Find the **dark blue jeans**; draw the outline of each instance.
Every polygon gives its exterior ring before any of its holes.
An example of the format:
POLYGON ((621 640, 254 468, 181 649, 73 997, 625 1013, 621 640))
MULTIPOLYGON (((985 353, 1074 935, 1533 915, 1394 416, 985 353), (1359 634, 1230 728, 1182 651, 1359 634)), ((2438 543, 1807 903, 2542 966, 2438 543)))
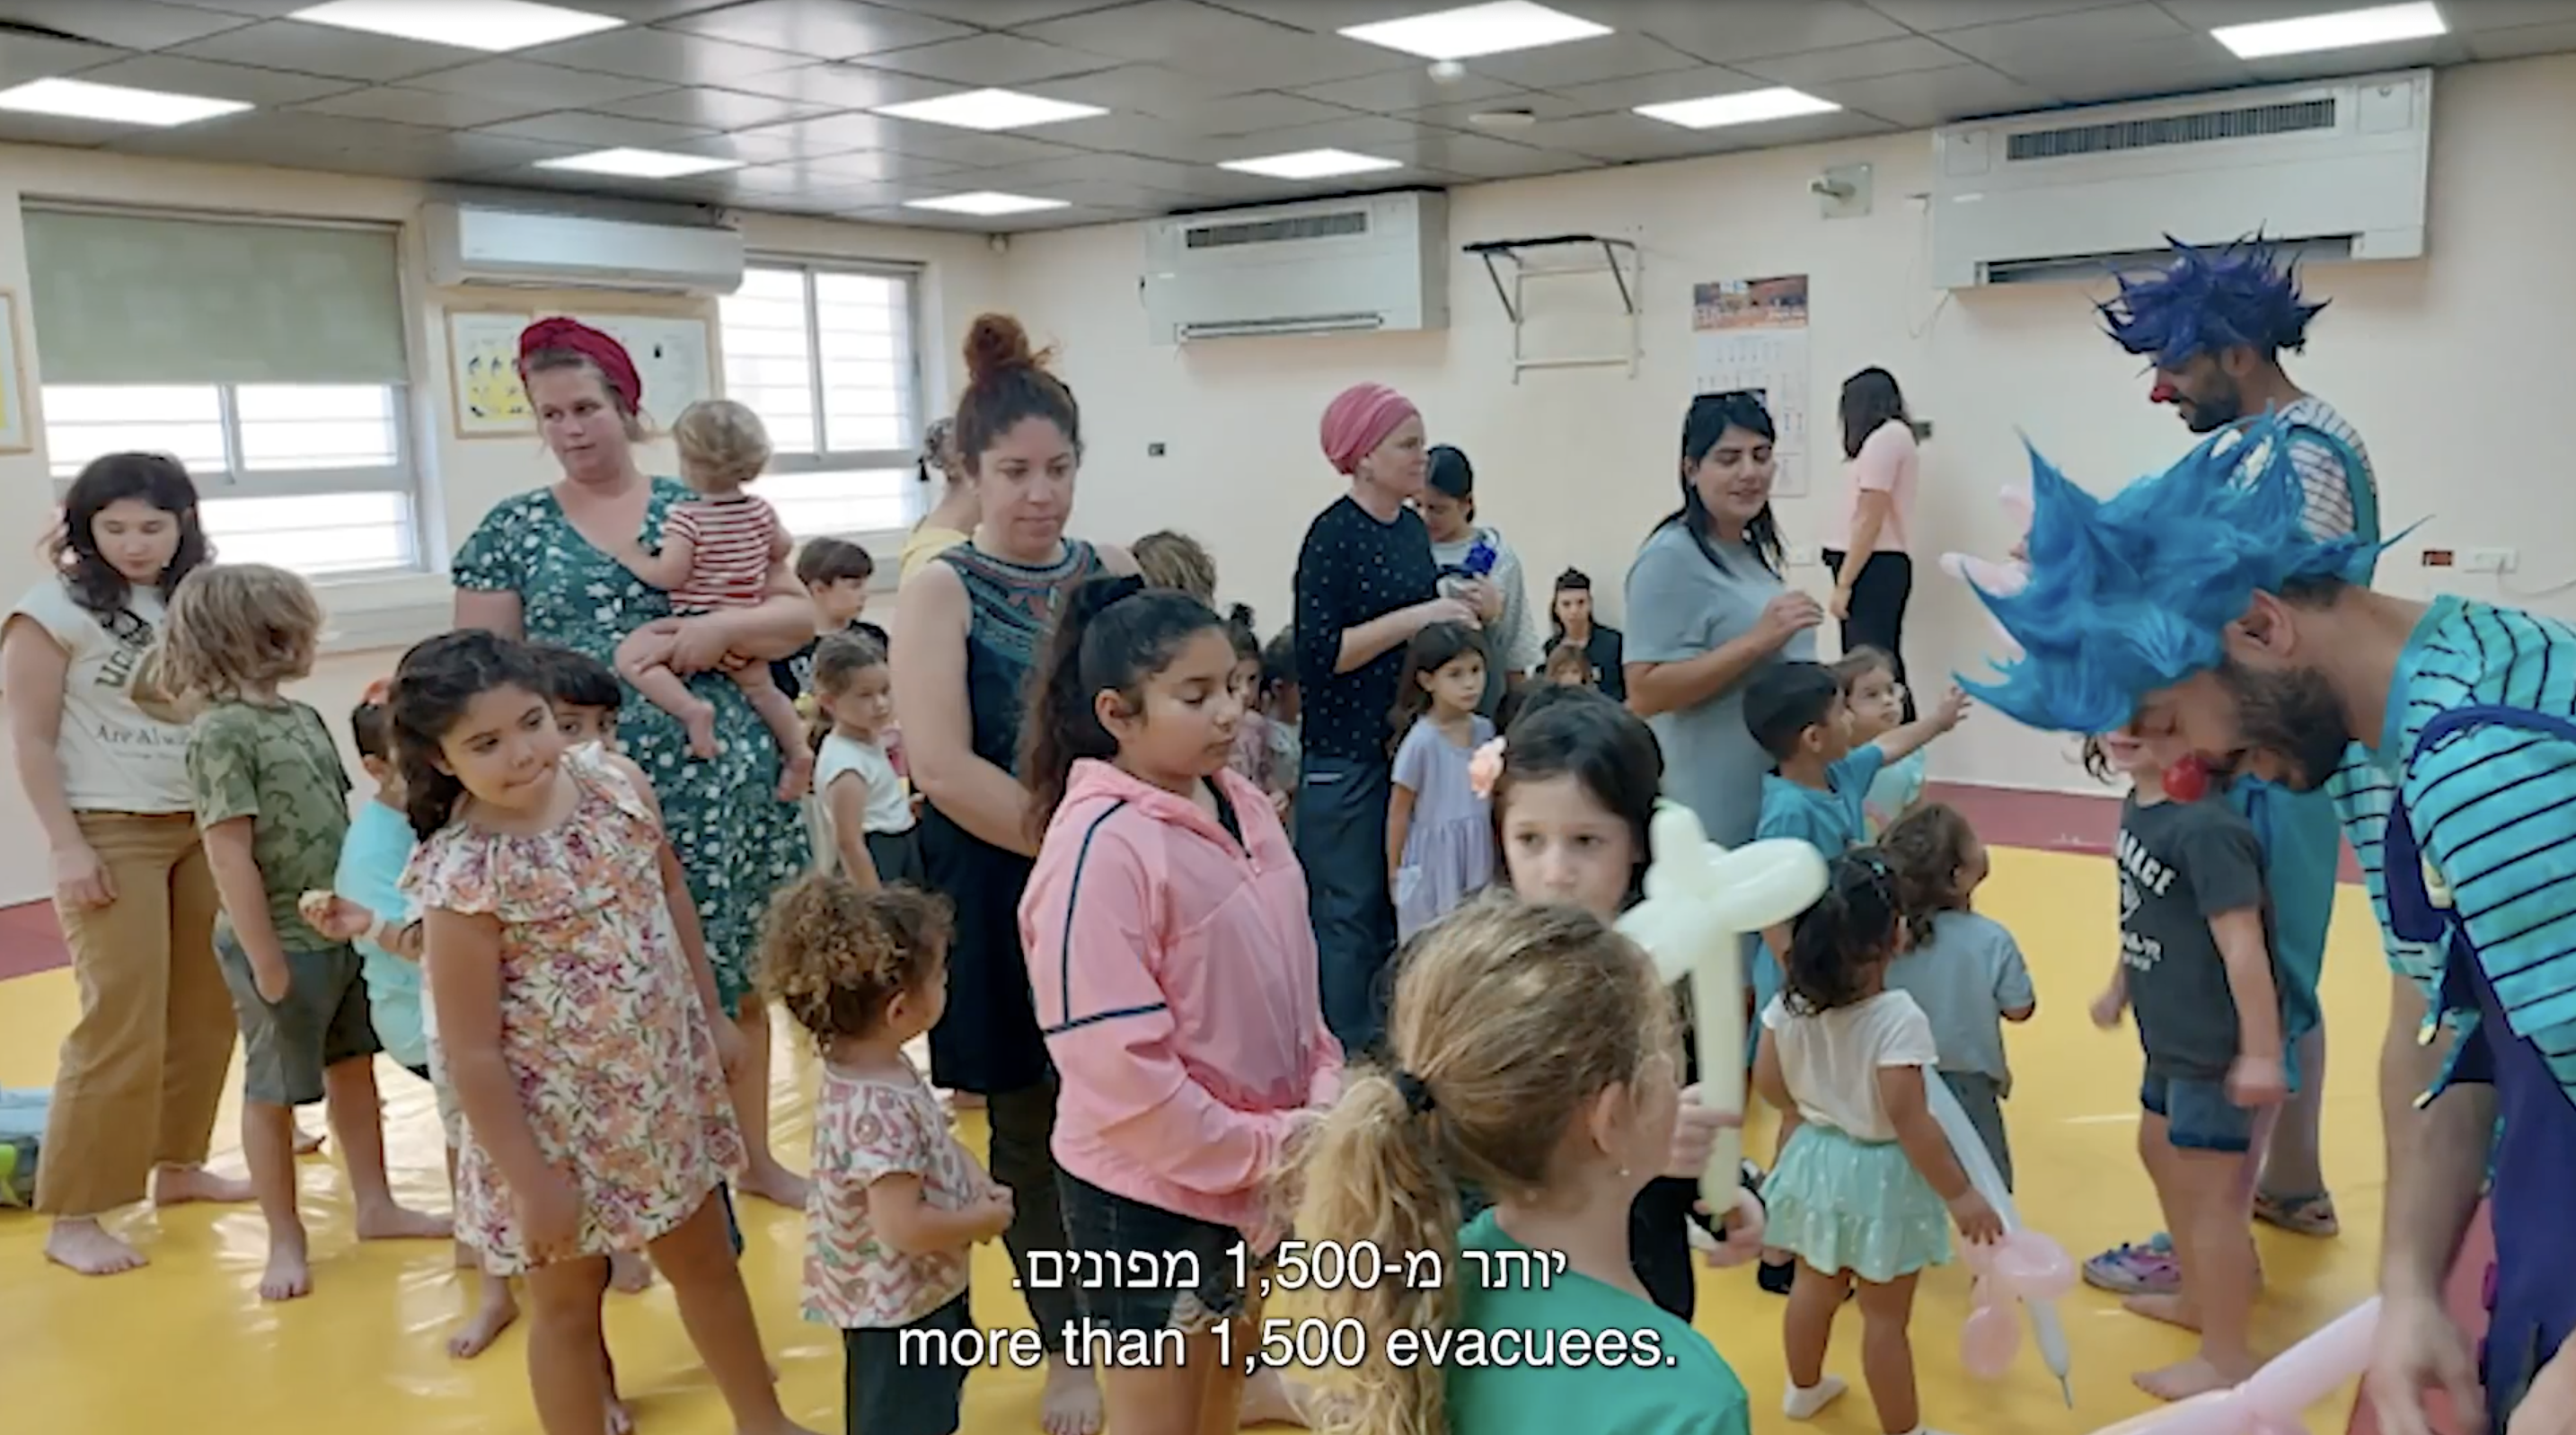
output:
POLYGON ((1387 1007, 1386 968, 1396 945, 1395 915, 1388 886, 1386 837, 1392 773, 1387 761, 1358 762, 1309 754, 1304 761, 1297 802, 1296 847, 1309 889, 1310 915, 1318 943, 1322 1000, 1326 1022, 1353 1058, 1379 1044, 1387 1007))

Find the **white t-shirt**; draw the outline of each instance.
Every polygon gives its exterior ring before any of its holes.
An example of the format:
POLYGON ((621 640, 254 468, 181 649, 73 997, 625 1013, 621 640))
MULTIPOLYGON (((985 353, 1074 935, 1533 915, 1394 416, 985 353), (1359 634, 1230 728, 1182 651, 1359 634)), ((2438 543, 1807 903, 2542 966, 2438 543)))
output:
POLYGON ((1888 1066, 1938 1067, 1939 1052, 1930 1022, 1910 994, 1889 989, 1856 1004, 1809 1016, 1789 1013, 1782 998, 1775 998, 1763 1014, 1763 1023, 1772 1033, 1785 1081, 1803 1120, 1836 1128, 1859 1141, 1893 1141, 1897 1134, 1879 1093, 1877 1072, 1888 1066))
POLYGON ((60 578, 48 578, 29 590, 10 615, 37 623, 69 656, 57 750, 68 804, 74 811, 165 814, 191 811, 192 800, 185 764, 188 727, 151 719, 136 706, 129 691, 132 678, 154 640, 165 611, 157 591, 134 589, 124 610, 106 625, 76 601, 60 578))
POLYGON ((826 830, 831 822, 831 792, 834 782, 846 774, 865 784, 867 799, 863 827, 865 833, 896 834, 910 830, 916 821, 905 786, 882 745, 863 742, 835 732, 827 736, 817 757, 814 790, 826 830))

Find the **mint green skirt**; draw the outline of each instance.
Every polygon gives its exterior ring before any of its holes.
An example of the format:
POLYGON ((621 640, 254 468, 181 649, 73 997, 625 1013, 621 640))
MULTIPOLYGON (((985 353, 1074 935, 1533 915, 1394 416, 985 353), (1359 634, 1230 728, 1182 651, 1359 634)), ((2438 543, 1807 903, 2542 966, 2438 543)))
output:
POLYGON ((1834 1127, 1806 1123, 1795 1132, 1761 1191, 1767 1208, 1766 1244, 1790 1251, 1823 1274, 1848 1270, 1864 1281, 1883 1284, 1951 1259, 1951 1227, 1947 1207, 1910 1163, 1898 1142, 1863 1142, 1834 1127))

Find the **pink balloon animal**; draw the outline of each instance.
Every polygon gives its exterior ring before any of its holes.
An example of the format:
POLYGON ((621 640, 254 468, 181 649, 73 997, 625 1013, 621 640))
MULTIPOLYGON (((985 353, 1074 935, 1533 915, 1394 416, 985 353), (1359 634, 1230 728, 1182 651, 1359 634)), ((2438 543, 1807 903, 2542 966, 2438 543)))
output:
POLYGON ((2094 1435, 2302 1435, 2304 1411, 2365 1371, 2381 1305, 2374 1296, 2270 1361, 2239 1386, 2198 1396, 2096 1431, 2094 1435))
MULTIPOLYGON (((1988 593, 2003 597, 2019 592, 2028 582, 2028 566, 2024 550, 2032 514, 2032 499, 2027 486, 2020 484, 2007 484, 1998 498, 2016 533, 2010 560, 2002 564, 1967 554, 1945 553, 1939 562, 1943 570, 1955 578, 1968 582, 1988 593)), ((2023 650, 1998 623, 1993 627, 2004 648, 2006 658, 2019 659, 2023 650)))
POLYGON ((2077 1279, 2074 1264, 2062 1245, 2048 1237, 2026 1229, 2011 1231, 1991 1246, 1966 1245, 1966 1259, 1974 1275, 1971 1312, 1961 1327, 1961 1359, 1967 1371, 1981 1379, 1995 1380, 2006 1374, 2019 1352, 2022 1337, 2021 1302, 2054 1301, 2072 1291, 2077 1279))

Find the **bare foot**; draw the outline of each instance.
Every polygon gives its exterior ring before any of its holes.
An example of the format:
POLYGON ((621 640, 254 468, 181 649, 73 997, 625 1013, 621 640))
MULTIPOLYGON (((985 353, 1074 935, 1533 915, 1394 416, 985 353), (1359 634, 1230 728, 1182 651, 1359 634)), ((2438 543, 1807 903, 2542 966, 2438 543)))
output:
POLYGON ((2259 1363, 2249 1359, 2234 1371, 2223 1369, 2204 1356, 2197 1356, 2160 1369, 2136 1373, 2132 1380, 2141 1390, 2161 1400, 2172 1402, 2231 1387, 2253 1374, 2259 1363))
POLYGON ((810 789, 815 765, 813 756, 799 748, 785 752, 778 792, 778 799, 784 803, 801 799, 810 789))
POLYGON ((193 1203, 239 1204, 254 1200, 254 1191, 246 1179, 217 1176, 201 1166, 163 1166, 155 1171, 151 1198, 156 1206, 169 1207, 193 1203))
POLYGON ((623 1294, 637 1294, 652 1287, 654 1279, 654 1271, 648 1256, 640 1252, 615 1252, 610 1255, 611 1288, 623 1294))
POLYGON ((1104 1422, 1102 1398, 1094 1373, 1087 1368, 1068 1365, 1060 1360, 1050 1360, 1042 1399, 1041 1426, 1048 1435, 1099 1435, 1104 1422))
POLYGON ((2133 1314, 2195 1332, 2201 1330, 2201 1318, 2196 1308, 2186 1296, 2171 1294, 2137 1294, 2122 1300, 2123 1308, 2133 1314))
POLYGON ((51 1228, 43 1251, 47 1259, 79 1274, 94 1276, 111 1275, 138 1269, 148 1264, 145 1256, 91 1218, 58 1219, 51 1228))
POLYGON ((449 1334, 447 1350, 452 1359, 472 1359, 488 1348, 519 1316, 519 1307, 506 1279, 486 1275, 483 1280, 482 1293, 476 1309, 449 1334))
POLYGON ((449 1216, 415 1211, 388 1201, 385 1205, 359 1210, 355 1223, 356 1235, 363 1241, 408 1239, 451 1239, 454 1233, 452 1220, 449 1216))
POLYGON ((268 1261, 258 1290, 263 1301, 283 1301, 301 1298, 311 1294, 312 1287, 305 1235, 301 1228, 282 1236, 272 1231, 268 1261))
POLYGON ((321 1134, 306 1131, 299 1123, 294 1129, 292 1151, 298 1157, 309 1156, 321 1151, 325 1143, 325 1137, 321 1134))
POLYGON ((612 1396, 608 1402, 605 1413, 604 1425, 605 1435, 632 1435, 636 1424, 631 1410, 622 1399, 612 1396))
POLYGON ((716 711, 711 704, 700 701, 688 709, 675 714, 682 722, 692 756, 701 759, 711 759, 718 755, 720 747, 716 731, 716 711))
POLYGON ((806 1178, 795 1175, 772 1158, 750 1168, 736 1188, 740 1192, 778 1205, 801 1210, 805 1204, 810 1184, 806 1178))

